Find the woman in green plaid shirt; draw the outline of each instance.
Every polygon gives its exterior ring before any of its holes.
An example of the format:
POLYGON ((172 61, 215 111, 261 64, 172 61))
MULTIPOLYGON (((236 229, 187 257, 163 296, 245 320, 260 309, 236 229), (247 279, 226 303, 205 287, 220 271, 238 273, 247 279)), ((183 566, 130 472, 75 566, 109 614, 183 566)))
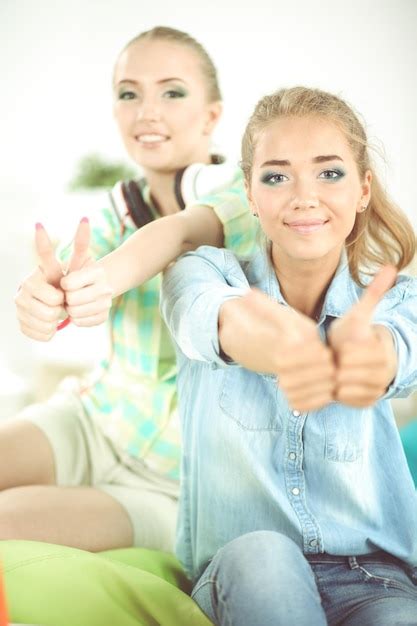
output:
MULTIPOLYGON (((63 279, 63 265, 54 259, 45 232, 38 224, 37 235, 41 264, 23 283, 15 299, 22 332, 31 338, 44 341, 53 338, 64 307, 72 322, 82 327, 104 321, 112 298, 109 321, 111 347, 108 356, 86 382, 82 380, 76 390, 59 389, 47 403, 29 406, 17 418, 0 425, 0 539, 28 539, 64 544, 96 551, 133 545, 170 550, 173 544, 177 505, 180 447, 177 414, 175 351, 159 313, 160 272, 183 252, 205 244, 230 247, 238 253, 249 255, 254 245, 256 225, 246 203, 240 171, 227 172, 226 181, 209 183, 217 165, 210 165, 210 137, 221 112, 221 98, 214 65, 201 45, 184 32, 159 26, 133 39, 120 54, 114 72, 114 114, 128 153, 145 173, 137 187, 152 221, 138 230, 126 195, 129 189, 118 184, 111 195, 111 206, 91 218, 91 241, 87 220, 81 224, 69 265, 71 272, 63 279), (181 212, 180 195, 174 188, 179 179, 178 172, 197 162, 202 190, 215 189, 181 212), (123 281, 119 269, 125 267, 126 257, 132 259, 123 281), (112 253, 100 263, 91 260, 112 253)), ((188 167, 182 177, 194 179, 188 167)))

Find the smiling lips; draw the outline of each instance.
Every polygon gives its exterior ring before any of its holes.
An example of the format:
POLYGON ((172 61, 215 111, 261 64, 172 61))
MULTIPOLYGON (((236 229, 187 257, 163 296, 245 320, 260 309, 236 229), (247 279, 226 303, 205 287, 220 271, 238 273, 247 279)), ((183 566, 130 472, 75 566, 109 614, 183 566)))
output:
POLYGON ((157 133, 141 133, 143 134, 136 135, 135 138, 141 145, 148 147, 155 147, 169 140, 168 136, 157 133))
POLYGON ((320 219, 316 219, 312 220, 299 220, 291 222, 286 222, 286 226, 287 226, 292 230, 300 234, 309 234, 315 232, 319 230, 326 224, 328 220, 320 219))

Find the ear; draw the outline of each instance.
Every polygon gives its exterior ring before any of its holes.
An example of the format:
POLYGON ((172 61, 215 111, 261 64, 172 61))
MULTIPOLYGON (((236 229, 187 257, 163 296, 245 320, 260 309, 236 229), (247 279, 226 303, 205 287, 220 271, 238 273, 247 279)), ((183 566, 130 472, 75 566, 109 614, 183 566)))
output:
POLYGON ((205 135, 211 135, 215 127, 218 122, 223 110, 223 103, 220 101, 215 101, 209 103, 207 107, 207 119, 203 131, 205 135))
POLYGON ((371 199, 371 193, 372 173, 369 169, 365 173, 364 179, 362 185, 362 193, 357 212, 361 212, 368 206, 371 199))

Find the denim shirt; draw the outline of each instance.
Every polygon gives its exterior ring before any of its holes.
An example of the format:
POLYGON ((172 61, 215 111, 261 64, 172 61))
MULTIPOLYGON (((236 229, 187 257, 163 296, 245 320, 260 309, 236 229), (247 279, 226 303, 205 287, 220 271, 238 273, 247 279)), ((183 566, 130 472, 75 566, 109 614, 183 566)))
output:
MULTIPOLYGON (((177 539, 177 553, 191 579, 196 581, 217 551, 236 537, 255 530, 273 530, 287 535, 307 554, 326 552, 335 555, 358 555, 384 549, 413 568, 417 567, 417 496, 388 398, 408 395, 417 388, 417 280, 402 275, 377 307, 373 321, 389 328, 393 335, 399 358, 398 373, 384 396, 373 407, 355 408, 333 402, 317 410, 300 412, 289 405, 276 377, 254 372, 223 360, 218 342, 218 315, 220 306, 228 299, 242 296, 250 286, 256 287, 287 307, 274 272, 265 253, 261 252, 248 263, 240 261, 229 251, 203 246, 195 252, 184 255, 166 274, 163 286, 162 312, 177 345, 179 362, 178 386, 183 439, 182 488, 177 539)), ((317 326, 324 340, 331 321, 346 313, 360 298, 363 290, 354 282, 343 257, 328 290, 317 326)))

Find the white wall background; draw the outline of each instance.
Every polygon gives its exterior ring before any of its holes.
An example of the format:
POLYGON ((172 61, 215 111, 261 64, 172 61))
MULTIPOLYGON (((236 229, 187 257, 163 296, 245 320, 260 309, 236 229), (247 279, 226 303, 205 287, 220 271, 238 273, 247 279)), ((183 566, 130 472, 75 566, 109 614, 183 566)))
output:
POLYGON ((377 137, 383 144, 387 158, 383 171, 388 189, 417 225, 415 190, 417 134, 417 0, 350 0, 349 4, 327 0, 258 0, 236 9, 238 3, 225 0, 195 1, 148 0, 0 0, 0 75, 2 85, 0 103, 0 195, 2 222, 0 233, 0 343, 3 363, 29 381, 40 359, 59 357, 83 361, 98 342, 96 334, 89 345, 86 334, 66 331, 51 347, 40 349, 19 334, 14 317, 13 296, 20 278, 34 265, 31 243, 34 221, 43 221, 53 233, 71 232, 84 208, 77 199, 66 192, 66 186, 81 155, 95 151, 114 159, 125 157, 111 117, 111 72, 117 52, 134 35, 159 23, 187 30, 206 46, 218 67, 225 101, 225 113, 216 137, 216 145, 237 160, 240 136, 255 102, 262 95, 282 86, 305 84, 335 91, 348 99, 365 117, 371 137, 377 137))

